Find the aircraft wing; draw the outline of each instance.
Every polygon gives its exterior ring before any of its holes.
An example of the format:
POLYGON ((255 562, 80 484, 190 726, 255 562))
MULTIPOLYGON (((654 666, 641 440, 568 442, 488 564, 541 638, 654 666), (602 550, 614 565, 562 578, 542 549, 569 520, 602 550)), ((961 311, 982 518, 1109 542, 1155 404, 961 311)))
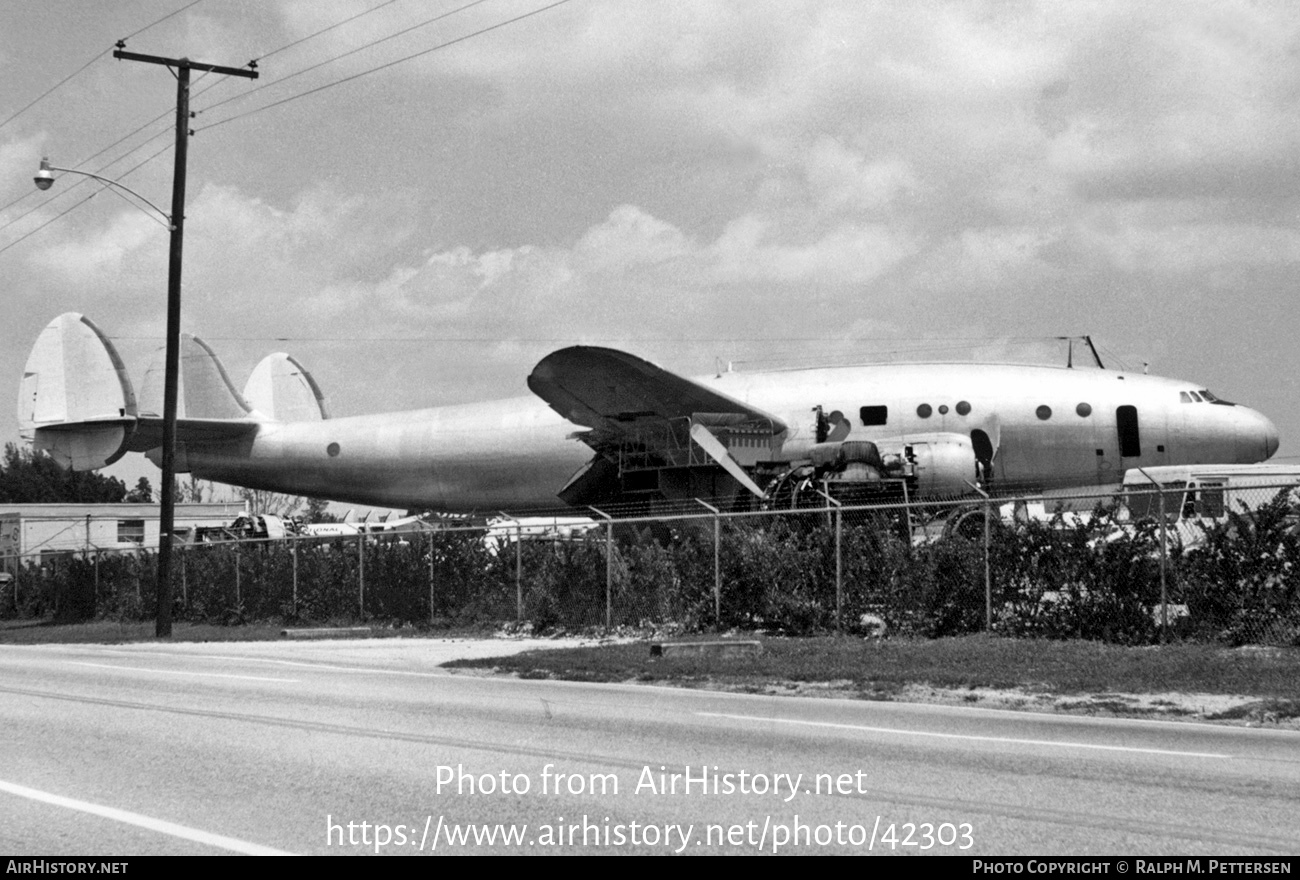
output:
POLYGON ((608 478, 609 463, 617 461, 622 469, 645 469, 713 463, 720 466, 756 496, 763 494, 743 468, 769 457, 787 427, 777 418, 757 408, 625 352, 606 348, 579 346, 556 351, 539 362, 528 379, 529 388, 567 420, 591 429, 576 436, 598 453, 597 460, 575 476, 559 495, 567 501, 584 496, 590 486, 608 478))
POLYGON ((625 426, 636 422, 686 420, 699 415, 730 416, 726 421, 752 420, 770 425, 774 434, 786 429, 778 419, 754 407, 630 354, 609 348, 578 346, 556 351, 539 361, 528 379, 529 388, 566 419, 604 433, 623 434, 625 426))

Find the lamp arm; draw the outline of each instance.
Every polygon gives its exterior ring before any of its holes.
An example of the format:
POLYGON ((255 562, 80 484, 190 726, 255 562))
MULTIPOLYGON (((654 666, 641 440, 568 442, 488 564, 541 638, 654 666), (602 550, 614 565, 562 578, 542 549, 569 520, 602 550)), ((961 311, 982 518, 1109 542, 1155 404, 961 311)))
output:
POLYGON ((125 185, 117 181, 92 173, 75 169, 64 168, 53 166, 48 166, 48 170, 61 172, 78 174, 98 180, 108 185, 122 189, 129 193, 152 208, 167 221, 169 229, 175 230, 171 215, 166 212, 144 196, 125 185))

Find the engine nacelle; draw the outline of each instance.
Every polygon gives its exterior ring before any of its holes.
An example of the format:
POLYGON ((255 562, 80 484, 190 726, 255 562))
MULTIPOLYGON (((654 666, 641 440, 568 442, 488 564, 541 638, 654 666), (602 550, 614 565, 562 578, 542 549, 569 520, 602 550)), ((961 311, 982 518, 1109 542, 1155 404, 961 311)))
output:
POLYGON ((977 460, 972 442, 968 436, 951 432, 937 432, 929 434, 913 435, 898 444, 880 443, 882 456, 887 471, 902 466, 912 479, 913 490, 919 495, 945 495, 968 494, 974 491, 971 484, 978 480, 977 460))
POLYGON ((937 432, 908 436, 905 441, 844 441, 819 443, 811 446, 806 464, 796 464, 770 481, 765 494, 765 505, 776 508, 818 506, 825 504, 824 493, 846 504, 868 504, 891 500, 888 495, 895 492, 899 497, 950 496, 974 493, 978 475, 976 454, 970 437, 952 432, 937 432))

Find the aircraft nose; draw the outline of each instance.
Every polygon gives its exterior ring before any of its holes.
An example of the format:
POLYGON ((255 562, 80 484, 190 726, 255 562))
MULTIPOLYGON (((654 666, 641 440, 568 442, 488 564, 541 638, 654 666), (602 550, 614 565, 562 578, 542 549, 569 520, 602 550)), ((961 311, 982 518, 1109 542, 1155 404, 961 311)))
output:
POLYGON ((1271 420, 1258 411, 1247 407, 1240 407, 1243 420, 1238 422, 1238 451, 1251 450, 1248 456, 1251 462, 1267 460, 1277 451, 1280 442, 1278 430, 1271 420))
POLYGON ((1278 448, 1280 440, 1278 431, 1275 425, 1266 417, 1261 414, 1260 417, 1263 423, 1263 432, 1265 451, 1265 459, 1272 457, 1278 448))

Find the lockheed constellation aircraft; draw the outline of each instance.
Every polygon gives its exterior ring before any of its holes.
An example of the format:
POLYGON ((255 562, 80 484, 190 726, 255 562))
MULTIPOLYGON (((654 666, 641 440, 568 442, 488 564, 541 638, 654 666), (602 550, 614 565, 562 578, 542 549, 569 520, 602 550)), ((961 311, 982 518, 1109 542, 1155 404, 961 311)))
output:
MULTIPOLYGON (((1218 398, 1198 383, 1105 369, 979 363, 840 366, 685 378, 623 351, 591 346, 564 347, 540 360, 526 381, 534 396, 383 414, 329 418, 324 397, 309 373, 288 354, 271 354, 258 365, 241 394, 207 344, 188 335, 183 339, 177 431, 177 471, 240 486, 366 504, 459 512, 554 509, 558 500, 579 507, 700 499, 728 506, 776 497, 802 475, 816 475, 826 487, 901 485, 917 498, 969 493, 1117 484, 1129 468, 1159 465, 1255 463, 1269 458, 1279 446, 1276 428, 1262 413, 1218 398)), ((72 469, 98 469, 133 451, 158 459, 162 426, 158 371, 147 374, 139 401, 116 349, 91 321, 74 312, 52 320, 37 340, 22 378, 18 415, 24 438, 72 469)))

